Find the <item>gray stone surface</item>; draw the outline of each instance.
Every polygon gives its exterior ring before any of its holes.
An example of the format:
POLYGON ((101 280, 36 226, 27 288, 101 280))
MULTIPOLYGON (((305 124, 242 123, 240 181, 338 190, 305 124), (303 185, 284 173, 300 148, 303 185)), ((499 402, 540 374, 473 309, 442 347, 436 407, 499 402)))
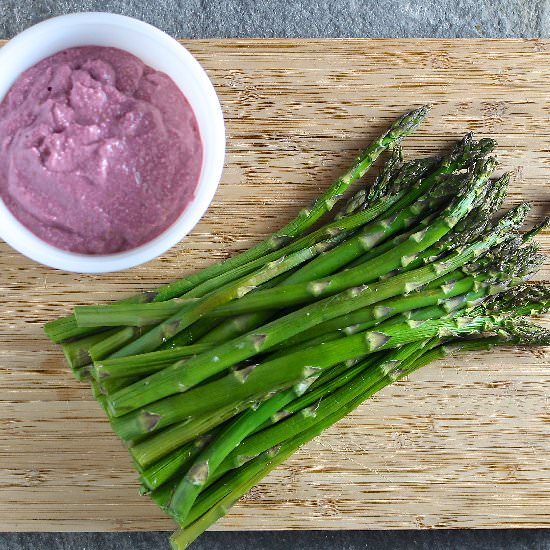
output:
MULTIPOLYGON (((550 0, 224 0, 42 0, 0 0, 0 38, 9 38, 32 24, 51 16, 76 11, 110 11, 137 17, 157 26, 174 36, 199 38, 216 37, 550 37, 550 0)), ((292 550, 296 549, 325 550, 464 550, 550 550, 550 531, 537 530, 507 531, 444 531, 328 532, 206 533, 192 546, 193 550, 292 550)), ((160 550, 168 547, 166 533, 84 533, 62 534, 0 534, 0 550, 160 550)))
MULTIPOLYGON (((462 531, 449 531, 376 531, 364 532, 358 531, 336 532, 307 531, 303 532, 207 532, 191 546, 189 550, 410 550, 550 550, 550 538, 547 531, 542 530, 462 531)), ((168 533, 129 533, 117 534, 93 533, 71 534, 10 534, 0 537, 0 550, 168 550, 168 533)))
POLYGON ((175 36, 184 37, 337 37, 341 36, 370 37, 550 37, 550 3, 546 0, 224 0, 44 0, 0 0, 0 38, 8 38, 30 25, 50 16, 75 11, 110 11, 137 17, 155 25, 175 36))

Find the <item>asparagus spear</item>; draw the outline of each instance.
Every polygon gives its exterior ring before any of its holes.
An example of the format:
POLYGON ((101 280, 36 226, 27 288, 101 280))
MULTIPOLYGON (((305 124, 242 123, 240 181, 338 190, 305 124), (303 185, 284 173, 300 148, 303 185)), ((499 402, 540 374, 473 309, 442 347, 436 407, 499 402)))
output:
MULTIPOLYGON (((141 479, 145 492, 156 489, 165 483, 185 467, 188 467, 205 445, 201 445, 199 449, 195 449, 193 442, 189 442, 162 458, 146 469, 141 469, 141 479), (193 455, 190 459, 190 449, 194 449, 193 455)), ((328 394, 344 384, 355 376, 360 370, 365 368, 363 362, 353 368, 343 363, 338 366, 326 372, 326 376, 321 376, 312 384, 303 397, 309 396, 315 385, 323 379, 323 383, 319 385, 314 393, 315 396, 328 394)), ((212 441, 215 435, 220 432, 218 427, 198 437, 196 441, 202 441, 205 437, 207 442, 212 441)), ((376 361, 380 357, 375 354, 368 360, 371 362, 376 361)), ((270 420, 280 418, 280 412, 273 414, 270 420)), ((153 436, 146 441, 154 440, 158 436, 153 436)), ((285 406, 285 411, 291 406, 285 406)), ((319 398, 314 397, 314 401, 319 398)), ((296 400, 291 403, 295 404, 296 400)))
MULTIPOLYGON (((201 495, 186 520, 182 522, 180 530, 173 534, 171 538, 172 548, 180 550, 185 548, 210 525, 225 514, 228 508, 232 506, 237 500, 270 471, 285 460, 302 445, 315 437, 331 422, 337 421, 342 416, 336 413, 331 417, 327 418, 322 428, 320 423, 281 444, 270 449, 233 472, 229 473, 201 495)), ((170 496, 169 492, 161 490, 153 494, 154 500, 165 509, 170 496)), ((414 369, 411 365, 410 372, 414 369)))
POLYGON ((172 349, 153 352, 131 356, 107 359, 95 363, 93 369, 95 372, 95 378, 100 381, 109 378, 124 378, 137 376, 147 374, 158 371, 180 359, 193 356, 209 350, 212 346, 208 343, 200 343, 192 345, 179 347, 172 349))
POLYGON ((232 313, 244 313, 299 304, 336 293, 350 287, 368 283, 399 267, 408 265, 416 259, 418 254, 438 241, 451 230, 456 223, 468 213, 485 190, 484 184, 495 165, 494 159, 489 159, 474 172, 469 190, 450 205, 427 227, 411 235, 408 239, 381 255, 356 267, 328 277, 306 282, 286 285, 272 289, 257 292, 235 303, 232 309, 232 313))
POLYGON ((112 420, 113 430, 124 440, 131 440, 148 434, 192 416, 200 416, 220 408, 245 401, 257 399, 271 391, 287 387, 348 359, 353 359, 385 349, 389 349, 444 333, 455 335, 499 327, 502 319, 490 316, 480 316, 471 318, 429 320, 421 322, 403 323, 384 327, 384 331, 368 331, 306 349, 297 351, 287 356, 237 370, 211 383, 207 383, 182 394, 169 397, 151 404, 146 408, 112 420))
POLYGON ((184 363, 177 363, 110 396, 108 400, 110 413, 119 416, 178 391, 185 391, 211 376, 239 362, 262 352, 298 333, 322 322, 359 309, 403 293, 410 292, 454 270, 485 252, 503 240, 509 232, 523 222, 527 209, 527 205, 520 205, 503 217, 487 235, 463 249, 450 254, 445 260, 436 262, 367 287, 355 288, 315 303, 282 317, 260 328, 234 340, 221 345, 184 363))
POLYGON ((228 449, 233 448, 255 429, 286 405, 304 393, 316 377, 313 376, 263 402, 257 409, 250 409, 238 417, 223 430, 223 434, 208 445, 194 460, 183 479, 178 485, 173 495, 170 506, 180 520, 185 518, 192 504, 208 480, 211 473, 215 471, 228 453, 228 449))
POLYGON ((118 329, 110 329, 112 330, 102 332, 71 342, 62 345, 63 352, 68 365, 74 370, 92 363, 92 359, 89 352, 90 347, 96 344, 118 332, 118 329))
MULTIPOLYGON (((482 289, 475 292, 469 293, 464 296, 463 300, 457 301, 454 299, 449 299, 443 307, 426 308, 414 311, 408 316, 411 321, 432 319, 441 317, 448 314, 453 311, 466 305, 470 304, 468 297, 471 299, 478 298, 486 295, 486 291, 482 289)), ((328 376, 321 375, 320 382, 322 382, 316 392, 308 391, 304 397, 305 400, 315 399, 315 395, 326 395, 346 382, 346 377, 340 374, 337 380, 332 380, 338 373, 338 369, 332 369, 327 374, 328 376)), ((261 407, 269 407, 278 402, 280 396, 276 396, 269 400, 273 403, 266 402, 261 407)), ((155 442, 155 438, 151 438, 147 443, 148 446, 154 446, 158 449, 162 448, 162 444, 155 442)), ((396 319, 392 319, 391 323, 382 324, 377 330, 385 330, 385 327, 397 323, 396 319)), ((248 420, 247 424, 252 430, 252 423, 248 420)), ((253 417, 259 422, 260 415, 253 417)), ((312 384, 316 386, 316 381, 312 384)))
POLYGON ((197 302, 199 298, 175 298, 162 302, 155 302, 140 304, 122 304, 75 306, 74 313, 78 326, 83 327, 112 326, 114 327, 125 326, 138 326, 155 325, 181 310, 184 306, 188 306, 197 302))
MULTIPOLYGON (((305 402, 312 403, 322 396, 327 394, 340 387, 358 372, 355 367, 351 368, 347 364, 342 364, 344 369, 335 367, 327 372, 322 374, 318 381, 314 382, 312 386, 316 391, 308 390, 300 401, 303 407, 305 402)), ((411 320, 420 320, 441 317, 458 308, 469 304, 468 296, 472 299, 477 298, 486 294, 483 288, 475 292, 465 295, 463 299, 459 301, 455 299, 448 298, 446 303, 442 304, 445 307, 426 308, 414 311, 407 317, 411 320)), ((157 457, 160 450, 164 448, 164 442, 166 439, 161 431, 160 437, 162 441, 156 441, 155 437, 150 438, 144 443, 149 447, 154 447, 157 451, 157 457)), ((280 397, 276 395, 273 399, 275 403, 280 397)), ((286 407, 285 410, 290 411, 292 407, 286 407)), ((267 402, 261 407, 270 405, 267 402)), ((255 417, 257 422, 259 417, 255 417)), ((395 322, 394 318, 391 322, 395 322)))
MULTIPOLYGON (((447 302, 448 306, 464 299, 460 295, 472 289, 478 289, 485 285, 516 285, 532 276, 540 267, 545 259, 544 255, 538 254, 535 247, 515 248, 513 255, 507 252, 484 257, 482 262, 478 261, 464 266, 457 270, 437 279, 420 290, 381 302, 372 307, 368 307, 327 321, 300 333, 276 347, 286 352, 293 346, 333 332, 342 330, 349 333, 351 327, 357 327, 369 322, 376 323, 396 314, 403 313, 418 308, 447 302)), ((488 289, 489 294, 498 289, 488 289)))
POLYGON ((145 494, 157 489, 177 474, 190 466, 195 458, 201 451, 220 431, 220 426, 213 429, 205 435, 200 436, 177 449, 162 459, 156 462, 147 468, 141 468, 139 464, 135 464, 140 474, 140 481, 142 484, 141 493, 145 494))
POLYGON ((334 237, 333 239, 321 242, 300 251, 267 264, 261 269, 244 278, 229 284, 215 292, 208 295, 197 302, 182 308, 178 312, 151 329, 141 337, 125 346, 114 353, 112 357, 122 357, 155 350, 164 342, 177 334, 199 319, 208 311, 219 305, 243 296, 253 290, 259 285, 307 261, 321 252, 330 248, 339 241, 339 237, 334 237))
POLYGON ((362 188, 357 191, 353 196, 349 198, 339 212, 335 215, 335 219, 339 219, 366 208, 386 194, 391 181, 403 163, 403 152, 400 143, 392 147, 390 156, 383 166, 370 189, 362 188))
POLYGON ((152 437, 126 442, 130 445, 129 451, 136 464, 140 469, 145 470, 173 451, 201 436, 208 434, 212 430, 250 407, 255 407, 261 402, 261 398, 257 400, 242 401, 238 406, 231 405, 217 410, 215 414, 209 416, 191 417, 185 422, 172 426, 152 437))
MULTIPOLYGON (((335 221, 322 228, 320 231, 326 231, 327 236, 335 231, 339 232, 346 231, 346 235, 351 234, 350 228, 345 228, 338 225, 338 221, 347 216, 353 219, 352 213, 357 213, 361 209, 369 211, 375 209, 379 213, 383 213, 384 207, 376 206, 384 204, 386 209, 401 196, 405 194, 401 192, 414 186, 416 181, 432 168, 438 159, 422 159, 410 162, 397 172, 395 168, 401 155, 394 152, 390 160, 368 193, 363 189, 358 192, 356 196, 352 197, 342 212, 337 215, 335 221), (395 181, 391 180, 395 173, 395 181)), ((251 314, 245 314, 223 322, 202 338, 200 342, 225 342, 260 326, 273 317, 274 312, 268 311, 264 311, 251 314)), ((306 236, 302 241, 295 242, 292 246, 307 244, 303 241, 310 237, 306 236)), ((363 219, 361 224, 355 223, 353 227, 357 227, 369 220, 363 219)), ((215 310, 206 316, 215 318, 215 310)), ((287 279, 280 284, 285 285, 292 281, 287 279)), ((473 152, 470 162, 472 162, 475 155, 473 152)), ((374 216, 369 216, 370 220, 374 216)), ((178 339, 177 335, 174 340, 178 339)))

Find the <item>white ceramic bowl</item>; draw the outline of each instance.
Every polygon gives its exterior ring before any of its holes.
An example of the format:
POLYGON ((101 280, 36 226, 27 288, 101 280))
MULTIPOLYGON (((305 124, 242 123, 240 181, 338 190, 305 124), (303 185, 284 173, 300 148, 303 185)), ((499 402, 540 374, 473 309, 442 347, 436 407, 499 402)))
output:
POLYGON ((179 43, 157 28, 135 19, 114 14, 90 12, 65 15, 44 21, 22 32, 0 49, 0 102, 21 73, 42 59, 66 48, 89 45, 118 47, 135 55, 152 67, 168 74, 180 88, 192 107, 196 116, 204 148, 201 174, 194 198, 177 220, 165 231, 153 240, 132 250, 108 255, 83 255, 62 250, 43 241, 20 223, 0 199, 0 237, 25 256, 48 266, 69 271, 85 273, 110 272, 129 268, 146 262, 162 254, 189 233, 207 209, 215 193, 222 173, 225 151, 225 133, 223 115, 217 95, 207 75, 195 58, 179 43))

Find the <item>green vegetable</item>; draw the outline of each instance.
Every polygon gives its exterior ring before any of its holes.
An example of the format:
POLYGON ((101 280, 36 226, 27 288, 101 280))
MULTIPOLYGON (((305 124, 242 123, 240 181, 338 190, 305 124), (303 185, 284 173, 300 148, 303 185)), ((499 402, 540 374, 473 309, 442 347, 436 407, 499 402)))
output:
POLYGON ((243 494, 294 451, 385 386, 450 353, 489 348, 496 345, 549 345, 550 333, 527 318, 547 311, 550 306, 550 289, 542 284, 524 284, 545 262, 533 238, 550 224, 549 217, 522 234, 520 230, 530 206, 522 203, 498 217, 509 183, 508 173, 494 178, 495 158, 488 156, 496 145, 492 139, 475 140, 469 133, 444 156, 405 160, 399 141, 414 130, 429 110, 426 106, 404 115, 362 153, 351 168, 295 219, 254 248, 175 282, 113 304, 75 307, 73 315, 48 323, 44 329, 53 341, 61 342, 68 363, 77 379, 87 379, 97 400, 105 410, 113 428, 127 446, 139 476, 142 491, 178 522, 181 529, 172 536, 172 548, 183 549, 223 514, 243 494), (338 211, 334 206, 387 148, 392 150, 371 187, 360 186, 338 211))

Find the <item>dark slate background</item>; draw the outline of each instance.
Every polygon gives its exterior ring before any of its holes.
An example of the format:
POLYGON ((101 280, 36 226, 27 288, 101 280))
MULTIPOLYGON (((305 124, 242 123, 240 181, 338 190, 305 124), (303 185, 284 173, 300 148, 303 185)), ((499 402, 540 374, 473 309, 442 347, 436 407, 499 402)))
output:
MULTIPOLYGON (((157 26, 175 37, 189 38, 258 37, 519 37, 535 38, 550 36, 550 0, 265 0, 43 0, 0 0, 0 38, 9 38, 31 25, 53 15, 78 11, 109 11, 136 17, 157 26)), ((550 550, 550 531, 540 530, 472 531, 235 532, 208 532, 192 546, 193 550, 322 550, 494 550, 550 550)), ((74 533, 70 534, 44 533, 0 534, 0 550, 159 550, 168 548, 167 533, 74 533)))
POLYGON ((110 11, 140 18, 175 36, 199 38, 216 37, 546 37, 550 35, 550 2, 546 0, 219 0, 34 0, 0 0, 0 38, 8 38, 32 24, 50 16, 75 11, 110 11))

